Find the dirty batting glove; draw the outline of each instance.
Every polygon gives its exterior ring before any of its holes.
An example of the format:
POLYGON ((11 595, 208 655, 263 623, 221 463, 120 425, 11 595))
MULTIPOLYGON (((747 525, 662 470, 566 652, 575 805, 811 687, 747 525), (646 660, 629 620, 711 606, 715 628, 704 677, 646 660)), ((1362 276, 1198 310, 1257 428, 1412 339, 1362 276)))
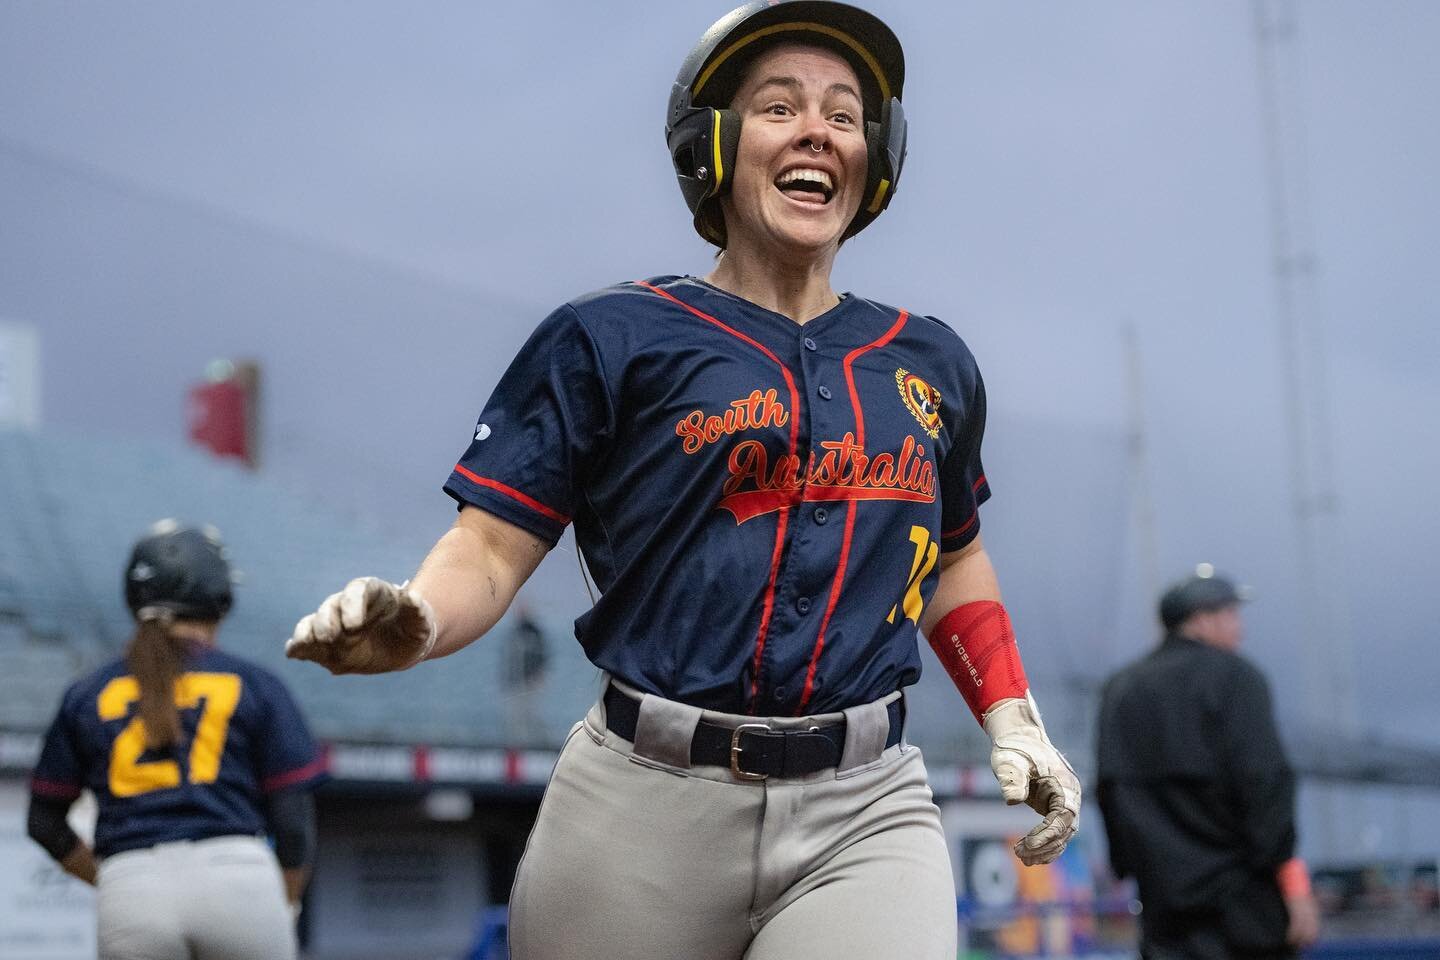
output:
POLYGON ((1025 865, 1047 863, 1058 857, 1078 828, 1081 787, 1070 765, 1049 741, 1029 687, 1008 613, 998 600, 976 600, 958 606, 940 620, 929 636, 929 642, 973 713, 994 742, 990 761, 1007 804, 1027 804, 1046 819, 1017 843, 1014 851, 1025 865))
POLYGON ((1026 866, 1052 862, 1059 856, 1078 829, 1081 794, 1081 785, 1069 763, 1049 740, 1033 697, 1027 690, 1023 698, 1009 698, 996 702, 983 716, 983 727, 992 740, 991 767, 1000 785, 1003 798, 1009 804, 1025 803, 1045 819, 1016 843, 1013 851, 1026 866))
POLYGON ((425 659, 434 647, 438 630, 429 604, 405 584, 394 584, 372 576, 351 580, 343 590, 327 598, 316 611, 298 622, 284 652, 290 658, 314 661, 335 674, 373 674, 407 669, 425 659))

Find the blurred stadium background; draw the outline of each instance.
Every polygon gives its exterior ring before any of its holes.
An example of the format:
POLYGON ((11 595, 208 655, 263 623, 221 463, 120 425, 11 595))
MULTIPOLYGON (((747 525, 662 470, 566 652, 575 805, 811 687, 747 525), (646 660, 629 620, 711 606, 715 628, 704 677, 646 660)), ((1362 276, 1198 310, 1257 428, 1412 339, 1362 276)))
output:
MULTIPOLYGON (((709 261, 677 202, 659 134, 664 95, 683 52, 726 2, 401 6, 263 1, 222 10, 178 4, 0 4, 0 957, 39 960, 94 956, 93 899, 24 838, 25 777, 64 685, 129 639, 119 571, 130 542, 154 519, 171 515, 220 526, 245 577, 221 642, 279 672, 328 746, 335 780, 321 795, 321 853, 302 924, 310 958, 453 958, 486 952, 558 742, 599 688, 570 631, 587 597, 568 534, 491 637, 450 660, 394 677, 337 680, 280 652, 295 620, 354 574, 406 578, 452 515, 439 487, 502 366, 551 306, 592 286, 660 272, 704 272, 709 261)), ((900 199, 836 266, 844 286, 950 320, 980 357, 992 398, 985 460, 997 494, 982 514, 1051 735, 1089 777, 1095 692, 1106 673, 1155 642, 1152 603, 1160 585, 1205 559, 1255 587, 1246 651, 1270 676, 1301 785, 1301 843, 1328 915, 1320 956, 1439 956, 1440 670, 1434 623, 1440 394, 1438 125, 1440 8, 1423 0, 1372 5, 1355 0, 1002 4, 876 1, 907 47, 912 148, 900 199)), ((1120 957, 1134 940, 1130 890, 1109 878, 1095 810, 1075 848, 1053 869, 1021 870, 1003 846, 1026 818, 996 801, 980 734, 938 667, 914 691, 911 739, 924 747, 952 841, 967 956, 1120 957)))

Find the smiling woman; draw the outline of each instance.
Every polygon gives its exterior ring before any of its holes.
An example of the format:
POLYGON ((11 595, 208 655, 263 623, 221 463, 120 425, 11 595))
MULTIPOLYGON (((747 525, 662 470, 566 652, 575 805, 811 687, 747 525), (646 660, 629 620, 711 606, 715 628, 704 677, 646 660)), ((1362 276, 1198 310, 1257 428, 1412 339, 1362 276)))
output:
MULTIPOLYGON (((842 237, 852 236, 867 225, 889 204, 904 160, 906 127, 900 101, 904 78, 904 58, 898 41, 887 26, 866 12, 839 4, 801 1, 783 4, 754 3, 738 9, 712 26, 682 65, 668 105, 666 131, 675 170, 701 236, 725 249, 728 232, 717 201, 730 193, 735 176, 736 155, 747 108, 757 109, 745 100, 775 85, 790 100, 759 108, 778 118, 805 119, 799 108, 806 96, 849 100, 849 104, 817 103, 813 106, 836 128, 847 125, 859 135, 865 151, 863 177, 852 186, 864 203, 850 212, 842 237), (808 53, 808 81, 829 73, 830 84, 810 91, 792 72, 773 73, 774 65, 793 61, 768 59, 766 54, 776 48, 803 46, 808 53)), ((817 153, 823 153, 828 138, 823 135, 806 144, 817 153)))
POLYGON ((727 287, 726 278, 752 270, 744 259, 829 260, 859 208, 868 165, 861 121, 863 109, 854 72, 841 56, 824 49, 789 43, 772 48, 753 61, 730 109, 741 117, 741 132, 730 193, 720 200, 729 257, 721 257, 725 275, 712 275, 711 281, 727 287))
POLYGON ((921 754, 904 739, 905 689, 920 677, 917 630, 923 628, 995 745, 991 760, 1006 801, 1029 804, 1045 818, 1015 846, 1025 864, 1057 858, 1075 830, 1080 784, 1041 726, 979 530, 978 508, 990 495, 980 456, 986 405, 980 373, 965 343, 942 322, 834 290, 830 277, 839 245, 872 223, 894 196, 905 154, 904 59, 893 32, 868 12, 825 0, 748 3, 714 24, 684 61, 667 106, 667 145, 697 232, 723 251, 708 277, 662 276, 594 292, 563 305, 541 324, 495 389, 446 485, 461 513, 408 586, 358 578, 298 624, 287 650, 339 673, 398 670, 457 651, 491 628, 573 517, 577 542, 603 593, 575 627, 589 658, 608 675, 603 694, 563 748, 512 892, 510 946, 516 960, 631 958, 951 960, 957 947, 952 870, 921 754))

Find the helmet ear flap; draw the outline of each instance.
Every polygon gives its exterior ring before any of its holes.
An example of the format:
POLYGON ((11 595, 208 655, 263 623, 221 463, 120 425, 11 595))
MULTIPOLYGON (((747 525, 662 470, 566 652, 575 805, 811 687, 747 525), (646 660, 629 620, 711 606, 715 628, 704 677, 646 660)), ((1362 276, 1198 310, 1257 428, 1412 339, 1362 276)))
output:
POLYGON ((695 203, 721 196, 729 190, 737 155, 741 122, 739 114, 735 111, 705 107, 692 109, 677 125, 671 135, 672 157, 678 175, 696 180, 695 203))
POLYGON ((729 192, 733 179, 742 123, 740 114, 733 110, 710 108, 693 108, 673 129, 671 135, 672 159, 683 186, 688 178, 691 188, 686 194, 694 215, 696 228, 705 239, 724 248, 726 239, 723 217, 715 200, 729 192))
POLYGON ((857 233, 875 219, 888 205, 894 194, 906 154, 907 142, 906 122, 902 106, 898 98, 892 97, 882 104, 880 121, 866 121, 865 130, 868 163, 866 184, 860 208, 844 235, 847 239, 857 233))
POLYGON ((718 117, 716 128, 719 134, 719 147, 718 156, 723 168, 723 176, 717 178, 715 191, 712 196, 718 196, 729 191, 733 180, 735 167, 737 160, 742 120, 739 112, 728 109, 714 110, 718 117))

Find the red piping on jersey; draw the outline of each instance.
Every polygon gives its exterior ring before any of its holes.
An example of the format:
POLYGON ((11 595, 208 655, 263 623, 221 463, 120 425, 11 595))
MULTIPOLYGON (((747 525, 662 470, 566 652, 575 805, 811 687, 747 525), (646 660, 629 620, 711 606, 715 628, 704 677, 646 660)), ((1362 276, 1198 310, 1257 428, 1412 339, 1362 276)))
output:
POLYGON ((477 475, 462 465, 457 463, 454 470, 473 483, 495 490, 512 498, 524 505, 563 526, 570 522, 570 518, 515 489, 498 481, 477 475))
MULTIPOLYGON (((789 508, 799 502, 801 492, 797 489, 789 504, 778 513, 777 527, 768 580, 763 599, 762 610, 753 659, 749 710, 753 713, 764 648, 773 611, 776 586, 789 518, 789 508)), ((776 354, 756 340, 663 290, 643 281, 634 281, 640 286, 680 306, 692 314, 716 326, 758 350, 778 366, 783 376, 790 395, 792 415, 789 442, 789 457, 797 458, 799 417, 799 394, 792 374, 776 354)))
POLYGON ((969 519, 959 527, 949 531, 941 532, 942 539, 946 539, 961 535, 968 531, 976 522, 978 518, 978 511, 973 513, 969 519))
POLYGON ((64 800, 72 799, 80 795, 82 788, 78 785, 36 778, 32 778, 30 785, 30 793, 50 798, 64 800))
POLYGON ((262 792, 269 793, 306 780, 327 770, 328 766, 328 758, 323 754, 301 767, 285 772, 273 775, 262 781, 261 786, 262 792))
MULTIPOLYGON (((978 518, 978 508, 972 512, 969 519, 960 526, 952 530, 942 532, 941 537, 945 539, 961 535, 969 530, 976 522, 978 518)), ((982 486, 986 483, 986 477, 982 474, 972 485, 972 490, 978 492, 982 486)))
MULTIPOLYGON (((801 698, 796 713, 802 715, 813 693, 814 681, 828 626, 838 601, 848 560, 857 509, 855 501, 846 504, 847 513, 840 554, 826 607, 809 664, 801 698)), ((842 364, 856 423, 856 444, 864 450, 865 434, 862 408, 853 376, 853 363, 860 356, 870 350, 883 347, 891 341, 905 325, 909 315, 907 311, 902 310, 894 324, 878 339, 847 354, 842 364)))

